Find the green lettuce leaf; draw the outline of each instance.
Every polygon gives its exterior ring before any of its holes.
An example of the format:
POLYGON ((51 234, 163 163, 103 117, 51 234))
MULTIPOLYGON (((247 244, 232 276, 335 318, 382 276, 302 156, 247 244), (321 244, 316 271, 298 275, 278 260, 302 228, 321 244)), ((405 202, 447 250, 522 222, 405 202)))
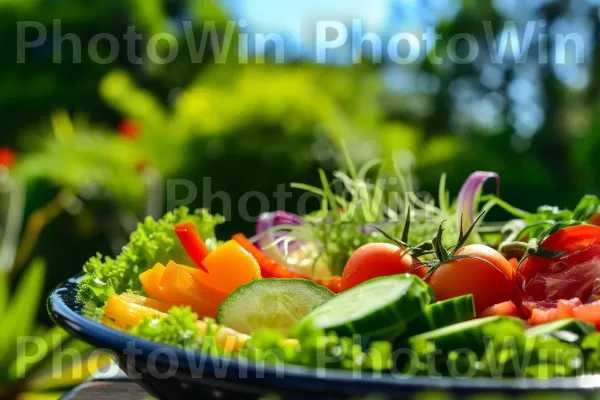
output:
POLYGON ((113 293, 121 293, 127 290, 138 292, 142 289, 139 279, 139 274, 151 268, 157 263, 167 263, 171 260, 182 264, 193 265, 174 232, 175 225, 185 221, 192 221, 196 226, 200 235, 206 242, 208 246, 214 248, 217 244, 214 230, 216 226, 224 221, 223 217, 217 215, 213 216, 205 209, 198 210, 193 214, 184 206, 172 212, 167 213, 162 219, 156 221, 149 217, 131 234, 129 242, 123 249, 122 253, 115 258, 103 257, 99 254, 88 261, 84 267, 86 275, 80 283, 81 288, 79 292, 80 299, 93 302, 96 306, 102 306, 113 293))

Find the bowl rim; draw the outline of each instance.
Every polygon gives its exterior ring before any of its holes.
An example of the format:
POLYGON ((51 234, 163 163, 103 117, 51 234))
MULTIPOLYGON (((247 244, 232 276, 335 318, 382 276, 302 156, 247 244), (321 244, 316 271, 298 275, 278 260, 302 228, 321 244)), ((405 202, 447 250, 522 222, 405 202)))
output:
MULTIPOLYGON (((326 388, 337 387, 344 387, 354 391, 359 385, 362 392, 365 388, 372 392, 427 389, 432 390, 455 390, 548 391, 591 390, 600 389, 600 375, 586 375, 574 377, 542 379, 528 378, 470 378, 411 376, 388 373, 365 373, 370 376, 355 377, 352 371, 329 369, 319 369, 285 364, 284 379, 276 379, 286 382, 285 387, 289 388, 292 381, 297 380, 300 389, 306 389, 306 381, 326 388)), ((95 346, 113 351, 124 351, 129 343, 134 342, 142 357, 146 357, 152 353, 167 349, 176 356, 178 366, 188 370, 191 361, 203 366, 203 372, 213 373, 226 364, 227 371, 247 371, 247 379, 262 379, 281 378, 282 372, 275 367, 268 364, 263 365, 240 359, 216 356, 200 352, 186 350, 178 347, 145 340, 128 333, 116 330, 101 323, 85 317, 74 306, 78 288, 78 282, 84 277, 83 273, 68 279, 55 288, 50 294, 47 301, 48 312, 55 323, 76 337, 95 346)), ((156 361, 169 362, 171 358, 159 356, 156 361)))

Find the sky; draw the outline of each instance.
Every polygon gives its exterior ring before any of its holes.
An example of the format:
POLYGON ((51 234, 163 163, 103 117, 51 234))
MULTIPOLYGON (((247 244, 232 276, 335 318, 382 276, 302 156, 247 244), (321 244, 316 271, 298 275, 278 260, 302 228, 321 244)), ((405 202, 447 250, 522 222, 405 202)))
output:
POLYGON ((301 0, 286 1, 282 0, 226 0, 235 17, 247 19, 251 31, 267 33, 274 32, 285 35, 298 44, 308 46, 315 38, 316 21, 334 20, 349 24, 353 19, 360 18, 365 30, 376 32, 381 31, 386 25, 388 21, 390 8, 390 0, 301 0))

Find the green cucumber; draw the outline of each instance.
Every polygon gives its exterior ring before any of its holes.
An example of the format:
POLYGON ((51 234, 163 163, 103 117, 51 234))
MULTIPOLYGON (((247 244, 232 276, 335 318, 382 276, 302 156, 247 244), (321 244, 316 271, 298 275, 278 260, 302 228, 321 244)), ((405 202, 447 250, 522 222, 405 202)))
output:
POLYGON ((424 308, 423 313, 409 324, 403 336, 408 337, 438 329, 464 321, 475 318, 476 314, 474 304, 474 296, 470 294, 442 301, 437 302, 429 305, 424 308))
POLYGON ((587 322, 577 319, 571 318, 569 319, 563 319, 535 326, 526 330, 526 335, 531 337, 547 335, 553 335, 559 332, 569 332, 577 335, 582 338, 588 334, 596 331, 595 326, 587 322))
POLYGON ((217 322, 239 332, 249 334, 260 329, 270 329, 279 331, 286 334, 291 327, 316 307, 336 297, 330 290, 307 279, 287 279, 269 278, 267 279, 258 279, 241 286, 230 294, 220 305, 217 317, 217 322))
POLYGON ((508 322, 514 324, 514 328, 520 332, 524 331, 523 323, 519 318, 503 316, 494 316, 490 317, 472 320, 459 323, 411 337, 409 341, 412 347, 424 341, 435 343, 437 349, 444 351, 450 351, 461 348, 467 348, 476 352, 481 351, 485 348, 484 338, 487 332, 494 329, 496 325, 502 325, 503 330, 507 327, 504 325, 508 322))
POLYGON ((365 282, 349 290, 338 295, 330 301, 316 308, 303 319, 299 324, 309 324, 316 328, 335 332, 342 336, 350 336, 355 334, 366 335, 379 339, 393 340, 405 331, 408 323, 421 314, 423 309, 431 300, 427 284, 417 277, 410 274, 403 274, 377 278, 365 282))

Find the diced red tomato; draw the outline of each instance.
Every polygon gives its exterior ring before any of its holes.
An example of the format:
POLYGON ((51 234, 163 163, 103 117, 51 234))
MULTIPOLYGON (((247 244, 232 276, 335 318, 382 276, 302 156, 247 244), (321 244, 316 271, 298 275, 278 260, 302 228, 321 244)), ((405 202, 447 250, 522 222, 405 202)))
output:
POLYGON ((559 319, 558 314, 558 310, 555 308, 544 309, 540 308, 537 308, 533 310, 530 320, 529 318, 529 323, 532 325, 538 325, 546 323, 555 321, 555 320, 559 319))
POLYGON ((575 318, 583 320, 591 323, 596 325, 597 329, 600 329, 600 301, 596 301, 591 303, 582 305, 573 309, 575 318))
POLYGON ((483 311, 482 310, 481 317, 498 316, 511 316, 521 318, 521 314, 516 306, 513 301, 506 301, 489 307, 483 311))
POLYGON ((574 298, 570 300, 566 300, 562 299, 558 301, 557 306, 558 319, 574 318, 574 309, 583 304, 579 298, 574 298))

